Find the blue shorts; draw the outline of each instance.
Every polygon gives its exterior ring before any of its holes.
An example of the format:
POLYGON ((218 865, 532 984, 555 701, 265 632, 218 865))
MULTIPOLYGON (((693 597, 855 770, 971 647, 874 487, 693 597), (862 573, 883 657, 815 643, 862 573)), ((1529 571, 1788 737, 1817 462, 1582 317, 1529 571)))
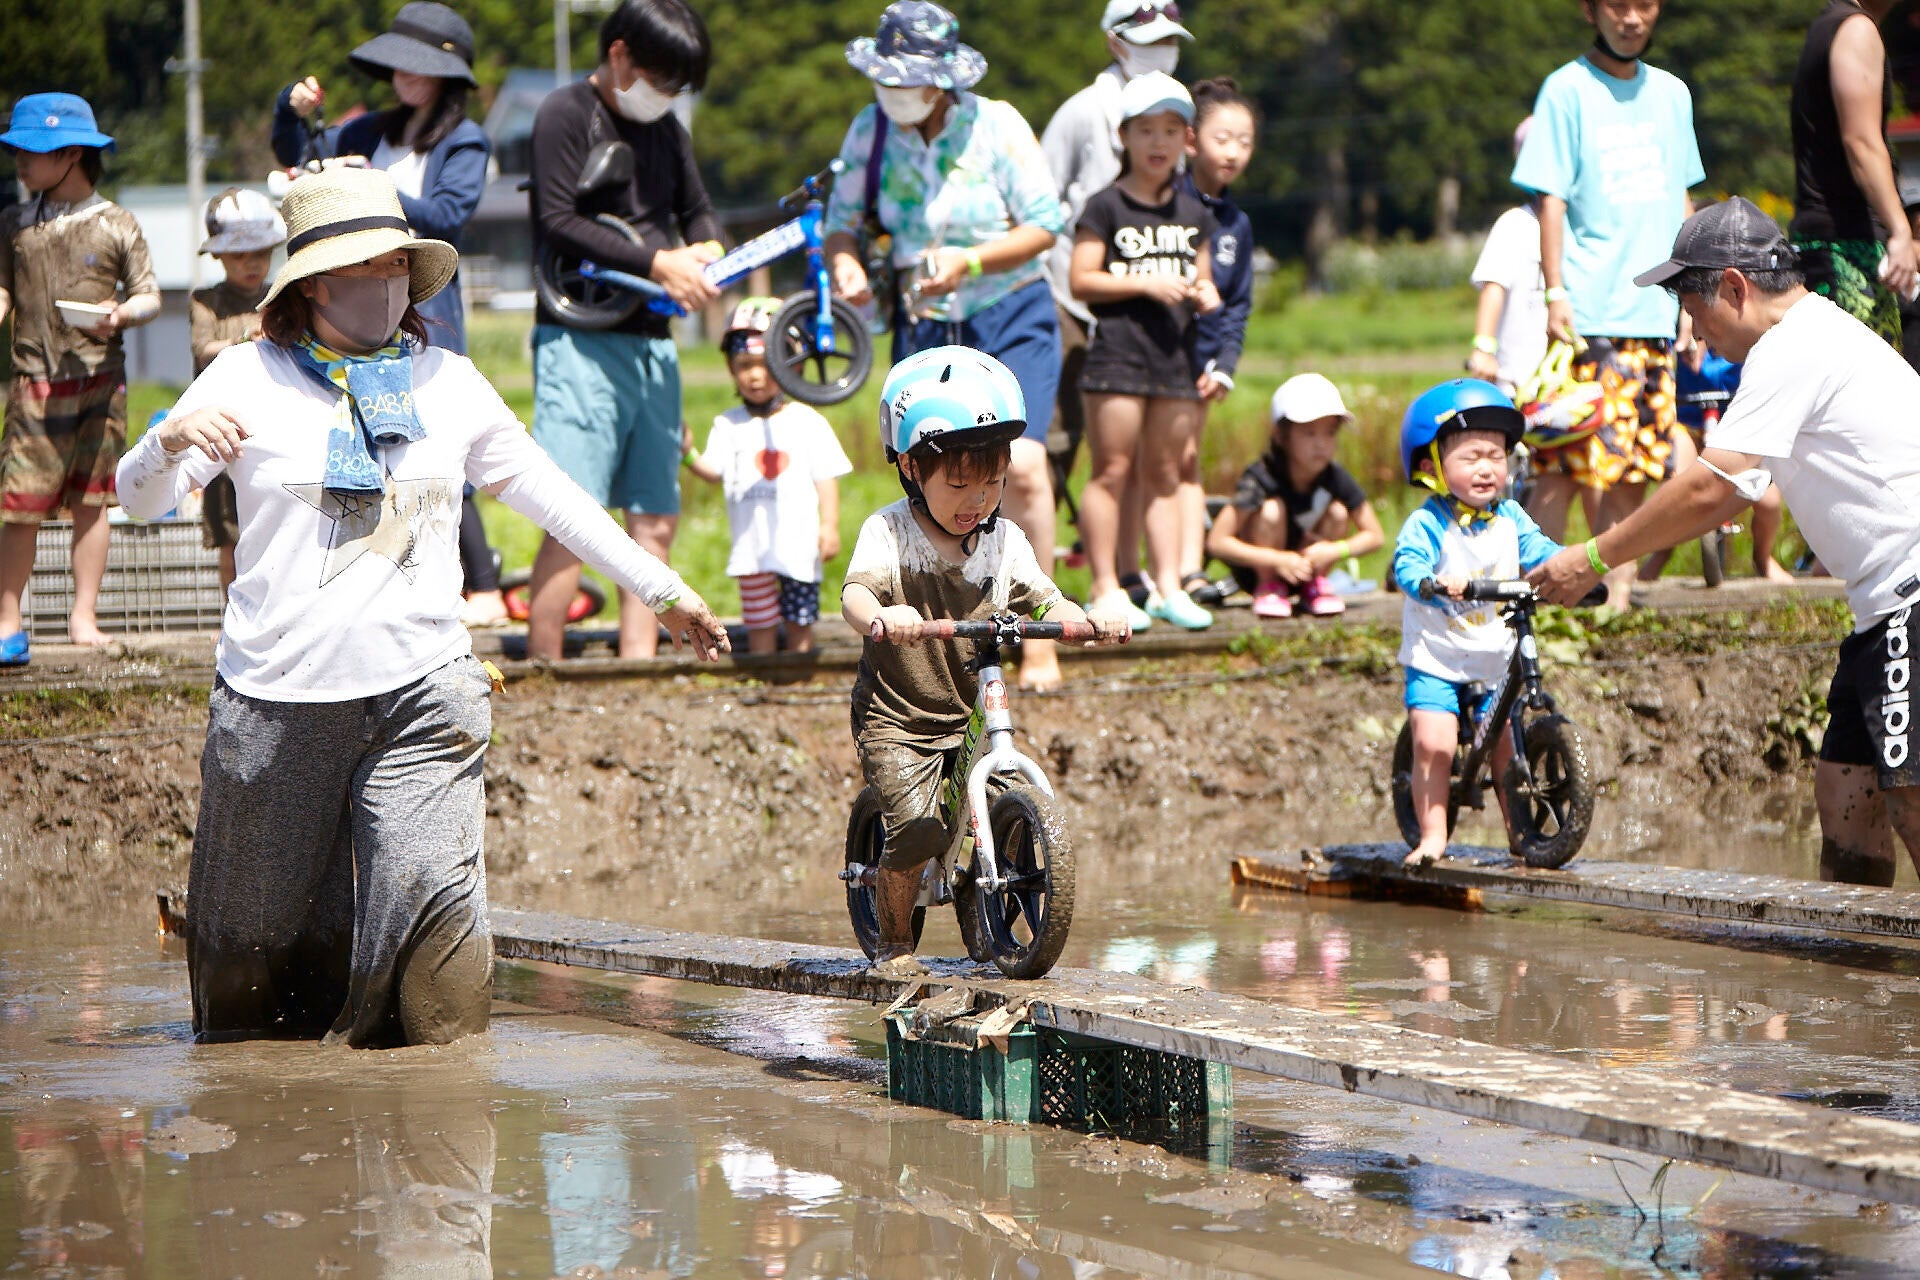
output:
POLYGON ((680 509, 681 387, 677 351, 672 340, 624 333, 594 332, 541 323, 532 333, 535 384, 533 438, 564 471, 605 506, 651 515, 677 515, 680 509))
MULTIPOLYGON (((1421 710, 1458 716, 1461 706, 1461 692, 1465 685, 1408 667, 1406 673, 1405 705, 1408 710, 1421 710)), ((1493 692, 1487 691, 1472 709, 1476 717, 1486 712, 1493 692)))
POLYGON ((963 321, 918 320, 896 325, 893 346, 894 363, 922 350, 943 345, 963 345, 995 357, 1010 369, 1020 386, 1029 418, 1021 438, 1045 443, 1055 405, 1061 369, 1061 341, 1056 309, 1048 282, 1042 279, 1027 285, 963 321))

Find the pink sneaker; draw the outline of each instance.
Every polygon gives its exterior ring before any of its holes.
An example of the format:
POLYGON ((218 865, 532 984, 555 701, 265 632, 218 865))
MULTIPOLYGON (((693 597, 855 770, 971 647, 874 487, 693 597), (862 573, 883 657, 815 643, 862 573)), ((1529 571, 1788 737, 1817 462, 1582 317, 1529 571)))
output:
POLYGON ((1291 617, 1293 613, 1293 603, 1282 583, 1269 579, 1259 584, 1254 592, 1251 610, 1256 617, 1282 619, 1291 617))
POLYGON ((1333 591, 1326 576, 1316 576, 1302 588, 1302 603, 1311 616, 1330 616, 1343 614, 1347 607, 1343 599, 1333 591))

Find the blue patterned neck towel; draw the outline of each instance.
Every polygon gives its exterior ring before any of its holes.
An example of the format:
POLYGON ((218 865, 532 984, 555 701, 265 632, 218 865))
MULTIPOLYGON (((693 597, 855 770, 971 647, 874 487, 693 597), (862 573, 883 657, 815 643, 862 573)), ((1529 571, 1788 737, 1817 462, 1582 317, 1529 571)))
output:
POLYGON ((393 343, 364 356, 339 353, 308 334, 293 351, 296 361, 313 377, 342 392, 339 416, 330 432, 323 487, 328 492, 359 495, 384 495, 386 476, 374 452, 377 446, 417 441, 426 434, 414 410, 411 353, 407 347, 393 343))

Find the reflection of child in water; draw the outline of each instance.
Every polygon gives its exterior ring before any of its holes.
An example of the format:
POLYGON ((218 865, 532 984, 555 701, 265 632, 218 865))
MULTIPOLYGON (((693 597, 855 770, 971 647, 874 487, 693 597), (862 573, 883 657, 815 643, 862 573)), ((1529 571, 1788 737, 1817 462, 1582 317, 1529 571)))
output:
POLYGON ((783 399, 766 361, 766 334, 779 302, 778 298, 747 298, 736 307, 721 345, 743 405, 715 417, 703 452, 684 445, 685 465, 697 476, 724 486, 733 544, 726 572, 738 581, 751 654, 775 652, 784 620, 789 650, 811 652, 823 565, 840 552, 838 478, 853 469, 827 420, 813 408, 783 399))

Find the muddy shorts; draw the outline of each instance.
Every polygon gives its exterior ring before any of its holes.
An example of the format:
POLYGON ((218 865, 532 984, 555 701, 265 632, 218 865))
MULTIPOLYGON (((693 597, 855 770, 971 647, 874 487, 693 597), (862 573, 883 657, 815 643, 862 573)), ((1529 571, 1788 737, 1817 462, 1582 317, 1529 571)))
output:
POLYGON ((202 1040, 317 1036, 358 1047, 441 1042, 485 1029, 491 1000, 492 958, 482 846, 484 829, 483 764, 491 729, 490 679, 478 661, 467 655, 389 693, 342 702, 285 704, 246 697, 218 680, 212 693, 190 877, 186 937, 194 1031, 202 1040))
POLYGON ((1833 241, 1811 240, 1794 244, 1808 289, 1829 299, 1899 350, 1902 345, 1902 319, 1897 297, 1878 277, 1878 270, 1885 251, 1878 241, 1845 240, 1833 241))
POLYGON ((122 368, 84 377, 49 382, 16 376, 11 382, 0 443, 0 522, 40 523, 62 507, 113 505, 115 472, 126 441, 126 390, 122 368))
POLYGON ((230 476, 222 472, 204 487, 202 499, 202 545, 208 549, 232 548, 237 545, 239 530, 236 489, 230 476))
POLYGON ((757 630, 776 626, 783 620, 796 626, 811 626, 818 620, 820 583, 805 582, 774 573, 744 575, 737 580, 742 602, 742 622, 749 630, 757 630))
POLYGON ((1608 489, 1620 484, 1656 482, 1664 478, 1677 427, 1673 343, 1665 339, 1587 338, 1587 347, 1573 363, 1571 374, 1576 381, 1598 381, 1604 390, 1603 425, 1593 434, 1567 445, 1535 452, 1535 465, 1541 473, 1556 472, 1570 476, 1582 487, 1608 489))
POLYGON ((865 783, 879 791, 884 815, 887 848, 882 862, 889 867, 910 869, 944 853, 948 835, 939 813, 939 792, 954 751, 930 751, 898 742, 863 741, 858 744, 865 783))
POLYGON ((1881 790, 1920 785, 1920 774, 1912 702, 1915 658, 1910 628, 1911 602, 1870 627, 1843 640, 1827 700, 1830 719, 1822 744, 1820 760, 1837 764, 1875 768, 1881 790))

